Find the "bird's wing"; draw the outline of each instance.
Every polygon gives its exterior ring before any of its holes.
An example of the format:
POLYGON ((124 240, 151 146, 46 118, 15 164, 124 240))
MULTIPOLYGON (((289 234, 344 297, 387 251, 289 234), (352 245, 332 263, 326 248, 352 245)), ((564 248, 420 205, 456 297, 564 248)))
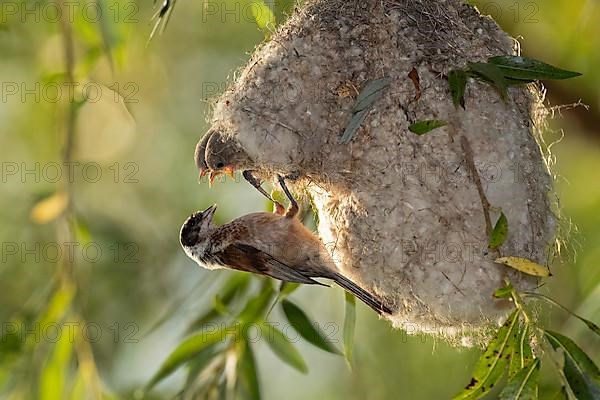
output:
POLYGON ((222 263, 238 270, 266 275, 283 281, 307 284, 313 284, 324 285, 305 275, 301 272, 279 261, 267 253, 249 245, 237 243, 227 247, 217 254, 222 263))

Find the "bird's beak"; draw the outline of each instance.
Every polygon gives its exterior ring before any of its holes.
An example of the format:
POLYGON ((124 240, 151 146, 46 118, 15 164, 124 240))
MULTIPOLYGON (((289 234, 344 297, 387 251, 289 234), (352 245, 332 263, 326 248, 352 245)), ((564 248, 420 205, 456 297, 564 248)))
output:
POLYGON ((200 168, 199 171, 198 182, 200 183, 203 177, 208 173, 208 169, 204 168, 200 168))
POLYGON ((233 179, 234 179, 234 175, 235 169, 233 166, 227 166, 223 168, 223 172, 227 174, 227 175, 233 179))
POLYGON ((209 173, 209 187, 212 187, 214 180, 219 174, 219 173, 220 172, 211 170, 209 173))
POLYGON ((203 217, 207 220, 211 221, 217 208, 217 206, 218 205, 214 204, 202 212, 203 217))

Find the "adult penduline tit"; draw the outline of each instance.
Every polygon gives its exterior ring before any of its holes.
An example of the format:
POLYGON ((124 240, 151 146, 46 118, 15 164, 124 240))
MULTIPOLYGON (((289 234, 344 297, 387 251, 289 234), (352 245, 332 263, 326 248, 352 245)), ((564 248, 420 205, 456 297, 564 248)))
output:
POLYGON ((216 205, 210 207, 189 217, 182 226, 180 234, 180 242, 187 255, 201 266, 208 269, 228 268, 272 277, 283 281, 307 284, 321 284, 313 278, 329 278, 346 290, 350 292, 378 313, 391 313, 391 310, 375 297, 338 272, 332 259, 322 242, 296 218, 299 210, 297 203, 285 185, 283 178, 279 176, 279 182, 290 203, 288 210, 281 213, 258 212, 243 216, 221 226, 214 226, 213 221, 216 205))

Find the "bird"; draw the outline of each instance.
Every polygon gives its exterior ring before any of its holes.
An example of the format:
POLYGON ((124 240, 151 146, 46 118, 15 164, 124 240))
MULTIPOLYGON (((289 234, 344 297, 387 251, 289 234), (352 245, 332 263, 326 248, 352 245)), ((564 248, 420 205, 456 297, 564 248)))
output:
POLYGON ((180 233, 180 242, 186 254, 199 265, 209 270, 227 268, 267 276, 287 282, 323 285, 314 278, 323 278, 330 279, 380 314, 389 314, 393 312, 382 301, 363 289, 339 272, 323 243, 296 218, 299 208, 286 186, 283 178, 278 176, 279 183, 290 202, 289 208, 283 213, 258 212, 245 215, 221 226, 216 226, 213 222, 213 217, 217 208, 216 204, 203 211, 192 214, 183 224, 180 233))
POLYGON ((196 145, 194 156, 194 160, 199 172, 199 180, 207 174, 209 175, 209 184, 211 187, 215 177, 223 173, 233 177, 236 170, 242 170, 242 175, 246 181, 258 190, 261 194, 274 203, 277 210, 281 210, 283 206, 272 198, 262 187, 262 181, 254 176, 252 168, 253 162, 247 154, 232 137, 226 136, 217 130, 209 130, 196 145))

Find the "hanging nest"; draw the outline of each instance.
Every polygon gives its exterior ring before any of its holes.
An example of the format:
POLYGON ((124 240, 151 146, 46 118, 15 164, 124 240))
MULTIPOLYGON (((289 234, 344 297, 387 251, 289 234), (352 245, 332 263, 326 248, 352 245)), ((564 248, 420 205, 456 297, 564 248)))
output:
POLYGON ((469 62, 485 62, 490 56, 515 54, 515 43, 490 19, 458 0, 323 0, 307 2, 262 45, 215 105, 210 130, 234 138, 250 158, 250 165, 264 177, 298 172, 300 178, 292 184, 295 191, 307 193, 318 216, 318 233, 344 275, 381 298, 396 312, 388 318, 394 326, 410 333, 429 333, 466 346, 477 342, 488 328, 498 323, 512 306, 508 301, 494 298, 493 294, 508 278, 518 290, 535 289, 538 280, 493 262, 499 255, 523 257, 545 265, 556 226, 548 195, 552 189, 537 127, 542 126, 546 114, 535 85, 510 89, 507 102, 489 84, 469 79, 463 108, 454 106, 446 77, 451 70, 465 68, 469 62), (384 78, 391 82, 374 103, 349 144, 341 144, 339 139, 351 120, 357 96, 371 81, 384 78), (498 252, 488 249, 489 231, 502 209, 509 223, 509 236, 498 252), (420 137, 407 129, 416 122, 433 119, 447 121, 447 125, 420 137))

